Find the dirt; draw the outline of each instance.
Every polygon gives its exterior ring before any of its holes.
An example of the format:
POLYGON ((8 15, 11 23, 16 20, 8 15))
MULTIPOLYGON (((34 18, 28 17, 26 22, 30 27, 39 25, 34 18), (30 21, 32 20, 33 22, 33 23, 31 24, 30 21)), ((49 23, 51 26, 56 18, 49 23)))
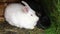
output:
POLYGON ((36 27, 32 30, 30 30, 22 28, 22 29, 15 26, 11 26, 11 25, 5 22, 5 23, 0 24, 0 34, 45 34, 43 29, 40 29, 36 27))

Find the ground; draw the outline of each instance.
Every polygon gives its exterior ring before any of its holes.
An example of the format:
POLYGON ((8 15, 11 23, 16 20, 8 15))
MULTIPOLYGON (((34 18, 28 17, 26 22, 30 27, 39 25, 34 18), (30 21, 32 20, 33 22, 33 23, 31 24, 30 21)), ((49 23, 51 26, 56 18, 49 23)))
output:
POLYGON ((0 24, 0 34, 45 34, 43 29, 40 29, 35 27, 33 30, 23 29, 13 26, 10 25, 6 23, 2 24, 0 24))

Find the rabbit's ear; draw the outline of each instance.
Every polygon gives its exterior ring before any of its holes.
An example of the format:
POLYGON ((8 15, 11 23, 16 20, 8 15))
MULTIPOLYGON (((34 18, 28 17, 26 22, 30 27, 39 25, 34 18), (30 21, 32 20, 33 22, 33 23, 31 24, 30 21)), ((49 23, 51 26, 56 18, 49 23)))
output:
POLYGON ((21 1, 24 5, 30 8, 30 7, 25 1, 21 1))
POLYGON ((24 6, 23 8, 23 12, 28 13, 29 9, 27 6, 24 6))

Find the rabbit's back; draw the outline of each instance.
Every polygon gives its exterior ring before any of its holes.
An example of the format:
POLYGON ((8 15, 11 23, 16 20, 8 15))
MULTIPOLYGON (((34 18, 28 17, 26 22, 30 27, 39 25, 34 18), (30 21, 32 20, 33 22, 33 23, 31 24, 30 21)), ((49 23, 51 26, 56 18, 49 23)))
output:
POLYGON ((6 7, 5 11, 11 13, 16 13, 17 11, 20 12, 23 6, 24 5, 19 4, 15 3, 17 4, 10 4, 6 7))
POLYGON ((15 18, 16 16, 14 15, 20 14, 22 10, 21 10, 23 6, 20 4, 16 4, 18 3, 14 4, 11 4, 6 7, 4 16, 5 16, 6 21, 7 21, 12 25, 14 25, 15 22, 17 25, 17 19, 15 18), (12 24, 12 22, 13 22, 13 23, 12 24))

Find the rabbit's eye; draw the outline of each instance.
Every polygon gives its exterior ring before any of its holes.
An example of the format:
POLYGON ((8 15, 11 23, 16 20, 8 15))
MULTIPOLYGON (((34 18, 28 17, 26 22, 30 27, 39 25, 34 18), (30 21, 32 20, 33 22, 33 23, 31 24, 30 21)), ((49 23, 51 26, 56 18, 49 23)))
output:
POLYGON ((33 16, 32 13, 31 16, 33 16))

